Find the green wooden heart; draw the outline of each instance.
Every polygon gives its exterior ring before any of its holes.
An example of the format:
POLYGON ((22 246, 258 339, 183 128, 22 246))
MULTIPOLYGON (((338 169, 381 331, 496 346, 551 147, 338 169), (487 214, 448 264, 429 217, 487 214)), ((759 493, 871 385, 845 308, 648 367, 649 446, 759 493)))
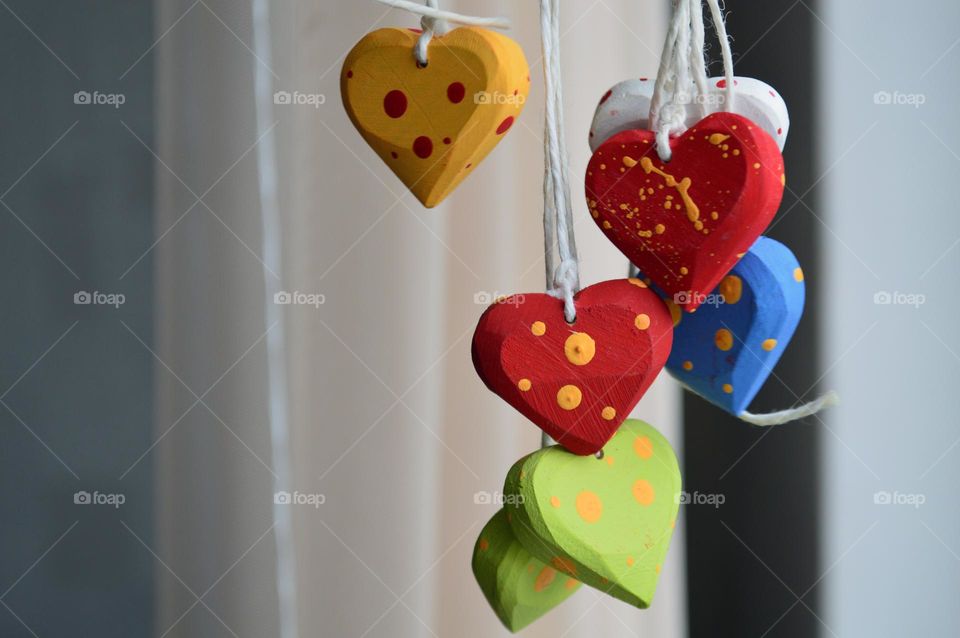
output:
POLYGON ((489 603, 503 624, 512 632, 519 631, 567 599, 581 584, 577 581, 531 555, 514 536, 506 510, 501 509, 483 528, 475 545, 472 564, 475 577, 489 603))
POLYGON ((514 497, 505 509, 513 514, 510 521, 515 536, 531 554, 582 582, 640 608, 649 607, 675 524, 680 501, 681 479, 677 459, 667 440, 650 425, 638 420, 627 420, 603 449, 603 457, 574 455, 558 446, 546 448, 521 459, 510 469, 503 494, 514 497))

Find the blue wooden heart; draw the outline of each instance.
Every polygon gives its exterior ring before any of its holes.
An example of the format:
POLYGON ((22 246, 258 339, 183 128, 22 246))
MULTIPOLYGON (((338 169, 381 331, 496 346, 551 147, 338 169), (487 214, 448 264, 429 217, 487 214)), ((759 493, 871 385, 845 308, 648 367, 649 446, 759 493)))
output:
POLYGON ((768 377, 792 337, 802 314, 805 297, 803 274, 795 257, 787 247, 774 240, 761 236, 725 278, 711 296, 705 299, 694 313, 683 313, 674 329, 673 347, 666 367, 670 373, 689 389, 735 416, 743 414, 768 377))

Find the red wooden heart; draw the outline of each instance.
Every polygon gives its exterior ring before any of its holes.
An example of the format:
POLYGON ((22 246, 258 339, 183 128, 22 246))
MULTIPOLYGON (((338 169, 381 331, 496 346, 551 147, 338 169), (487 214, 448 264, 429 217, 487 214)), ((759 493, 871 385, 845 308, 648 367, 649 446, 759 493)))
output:
POLYGON ((514 295, 492 305, 481 317, 474 335, 472 351, 474 365, 483 383, 567 449, 580 456, 597 452, 613 435, 664 366, 672 344, 673 321, 665 304, 638 279, 608 281, 590 286, 575 296, 576 318, 572 325, 565 321, 562 301, 545 294, 514 295))
POLYGON ((676 304, 692 312, 724 277, 770 223, 779 206, 785 183, 783 158, 774 139, 744 117, 730 113, 716 113, 705 118, 682 135, 671 140, 672 159, 664 164, 657 155, 654 132, 643 130, 627 130, 612 137, 598 148, 589 162, 586 179, 586 191, 590 212, 604 234, 656 285, 674 297, 676 304))

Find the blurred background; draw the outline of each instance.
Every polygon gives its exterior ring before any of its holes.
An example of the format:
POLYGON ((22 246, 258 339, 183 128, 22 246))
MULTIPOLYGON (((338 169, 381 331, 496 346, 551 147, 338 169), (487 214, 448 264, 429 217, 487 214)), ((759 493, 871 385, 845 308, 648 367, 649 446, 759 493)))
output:
MULTIPOLYGON (((507 15, 532 68, 531 96, 518 124, 470 178, 436 210, 423 209, 353 130, 339 101, 341 60, 362 34, 382 26, 418 26, 414 16, 371 2, 284 0, 165 0, 161 2, 0 0, 0 71, 8 96, 0 102, 0 220, 3 357, 0 374, 0 631, 3 637, 506 636, 469 572, 471 551, 512 463, 538 446, 540 432, 483 387, 470 364, 469 338, 486 300, 499 294, 542 290, 542 91, 537 2, 446 0, 444 8, 473 15, 507 15), (314 96, 310 104, 274 104, 275 90, 314 96), (301 495, 300 505, 274 502, 280 491, 301 495), (275 304, 277 292, 303 303, 275 304)), ((769 234, 791 247, 804 268, 808 292, 805 319, 752 411, 779 410, 835 388, 843 405, 801 422, 762 431, 737 422, 661 376, 634 413, 662 430, 679 454, 687 492, 722 496, 722 506, 684 505, 653 606, 642 612, 585 588, 524 632, 528 636, 765 637, 951 635, 960 634, 960 546, 958 397, 949 386, 960 378, 960 338, 954 328, 960 223, 949 188, 960 167, 960 125, 956 120, 960 4, 946 0, 860 5, 819 0, 726 1, 737 74, 764 79, 785 97, 793 123, 785 151, 788 192, 769 234)), ((666 0, 564 0, 561 18, 566 124, 575 202, 580 202, 592 110, 606 89, 625 78, 655 75, 670 5, 666 0)), ((576 228, 586 284, 625 275, 627 264, 576 205, 576 228)))

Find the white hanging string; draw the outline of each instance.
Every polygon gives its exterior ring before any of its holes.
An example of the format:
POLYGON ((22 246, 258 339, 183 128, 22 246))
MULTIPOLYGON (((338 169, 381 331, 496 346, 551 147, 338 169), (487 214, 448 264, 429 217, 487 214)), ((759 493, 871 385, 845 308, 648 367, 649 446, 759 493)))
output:
POLYGON ((405 10, 421 16, 422 33, 415 47, 415 56, 419 65, 423 67, 428 64, 427 51, 429 43, 434 35, 440 36, 449 31, 448 22, 471 26, 489 27, 506 29, 511 27, 508 19, 501 17, 482 17, 468 16, 438 9, 438 0, 425 0, 425 4, 421 4, 407 0, 376 0, 382 4, 405 10))
MULTIPOLYGON (((698 96, 701 115, 706 116, 709 111, 709 91, 704 60, 705 32, 702 0, 676 0, 673 15, 663 49, 653 96, 652 95, 649 120, 651 129, 656 133, 657 151, 662 161, 669 161, 672 155, 669 145, 670 135, 684 131, 686 110, 692 96, 698 96)), ((712 14, 715 30, 720 42, 726 83, 723 110, 731 111, 733 107, 735 84, 733 78, 732 54, 719 0, 706 0, 712 14)))
POLYGON ((559 0, 541 0, 541 35, 545 90, 545 124, 544 147, 545 164, 544 185, 544 227, 548 293, 564 301, 564 314, 568 323, 573 323, 577 317, 573 297, 580 288, 579 269, 573 227, 573 219, 569 180, 569 171, 563 123, 562 86, 560 63, 559 0), (555 241, 560 261, 554 268, 553 247, 555 241))
POLYGON ((702 0, 689 0, 691 15, 691 25, 690 60, 691 72, 696 89, 696 94, 699 98, 700 116, 705 118, 709 113, 709 87, 705 61, 705 28, 702 7, 702 0))
POLYGON ((828 407, 839 404, 839 395, 834 391, 830 391, 815 400, 794 408, 766 414, 753 414, 749 412, 744 412, 737 416, 742 421, 759 426, 770 426, 783 424, 813 415, 828 407))
MULTIPOLYGON (((266 133, 273 124, 273 88, 270 73, 272 53, 269 0, 252 0, 255 58, 254 69, 256 126, 264 137, 257 147, 258 178, 262 226, 262 247, 264 287, 264 313, 267 330, 266 340, 267 360, 267 390, 272 462, 274 473, 274 493, 290 490, 293 474, 290 449, 288 391, 286 375, 286 348, 283 306, 273 302, 279 289, 274 273, 282 271, 282 231, 278 199, 275 135, 266 133)), ((279 617, 278 638, 298 638, 296 559, 290 506, 280 503, 274 497, 273 514, 276 560, 276 573, 279 617)))
POLYGON ((732 53, 723 14, 718 0, 706 0, 711 12, 715 31, 720 44, 725 78, 725 90, 726 98, 723 104, 723 110, 727 112, 733 112, 735 93, 735 84, 733 66, 732 53))

